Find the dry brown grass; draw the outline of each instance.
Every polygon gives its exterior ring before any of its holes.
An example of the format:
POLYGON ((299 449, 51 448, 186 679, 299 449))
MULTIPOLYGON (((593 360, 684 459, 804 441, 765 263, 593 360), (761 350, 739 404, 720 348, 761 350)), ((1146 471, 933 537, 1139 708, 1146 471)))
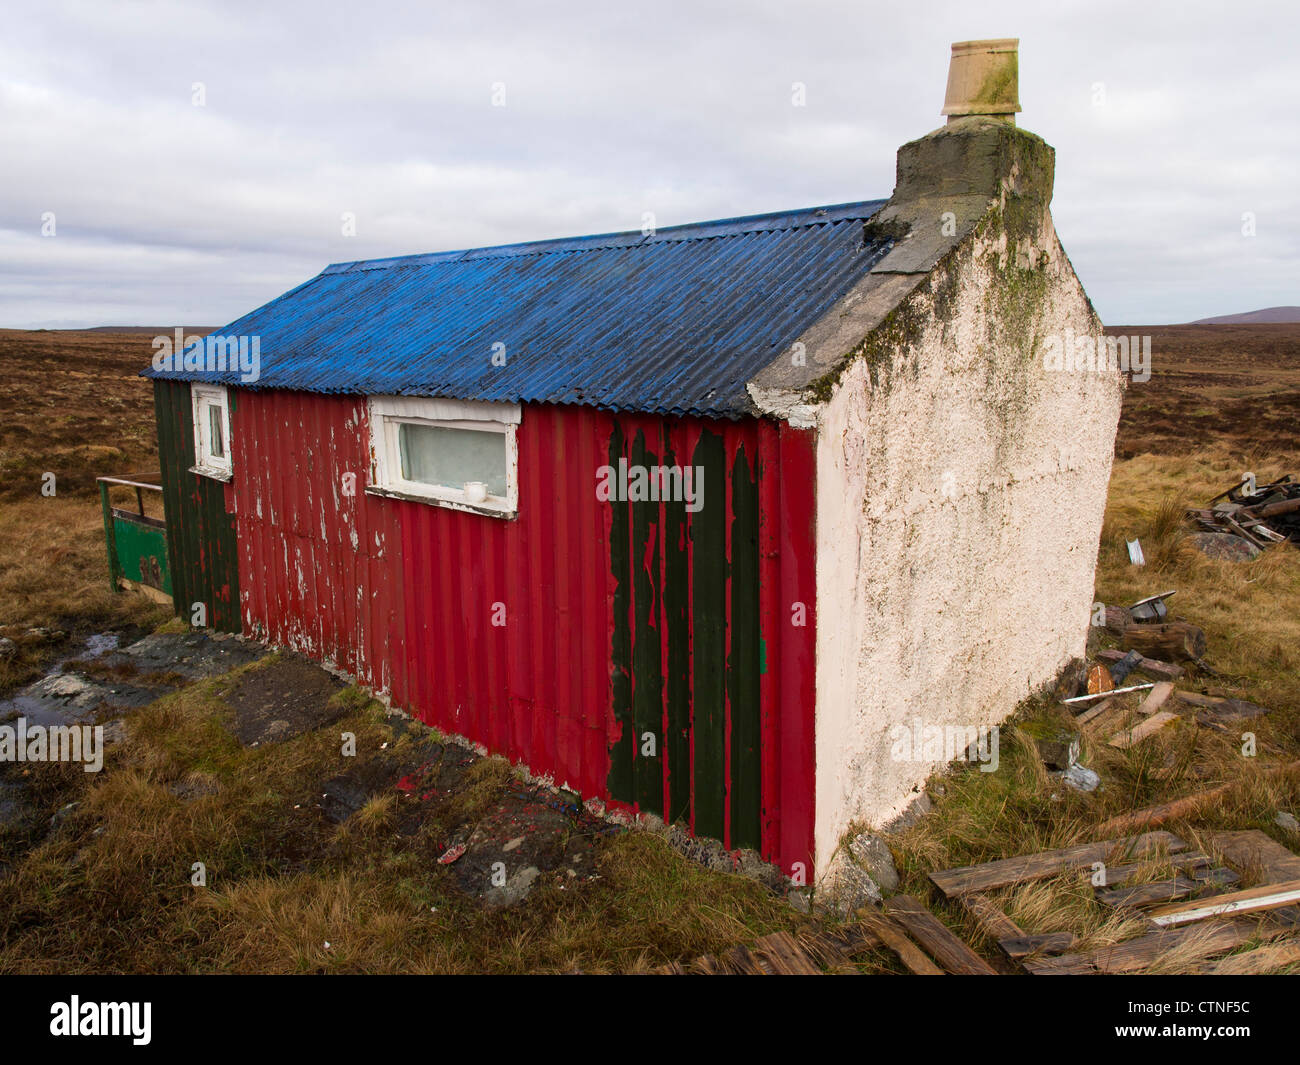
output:
MULTIPOLYGON (((601 845, 601 879, 575 892, 544 885, 519 912, 485 912, 459 894, 421 852, 394 847, 390 803, 375 800, 340 830, 321 823, 310 802, 338 751, 330 738, 308 735, 258 752, 243 751, 226 730, 218 685, 189 689, 136 715, 131 736, 98 780, 55 766, 32 782, 41 794, 81 800, 59 830, 26 857, 0 894, 0 971, 498 972, 636 969, 726 948, 804 920, 752 883, 707 872, 677 857, 655 835, 623 835, 601 845), (207 889, 190 887, 191 866, 202 859, 210 870, 207 889), (176 785, 206 793, 185 801, 172 792, 176 785)), ((1000 773, 956 772, 944 778, 933 815, 892 842, 906 889, 925 897, 929 870, 1087 841, 1107 817, 1233 779, 1244 784, 1197 823, 1166 825, 1204 851, 1207 828, 1261 828, 1280 838, 1271 816, 1300 802, 1296 779, 1264 778, 1258 766, 1300 753, 1300 696, 1294 681, 1300 649, 1300 551, 1282 547, 1247 565, 1216 562, 1190 550, 1180 510, 1208 500, 1249 469, 1265 479, 1300 468, 1300 327, 1214 331, 1120 327, 1121 332, 1156 332, 1154 379, 1127 397, 1099 557, 1097 598, 1120 604, 1175 587, 1174 612, 1206 629, 1216 690, 1274 708, 1257 726, 1262 752, 1254 762, 1241 758, 1236 738, 1180 724, 1123 753, 1108 746, 1101 731, 1085 740, 1085 761, 1101 771, 1106 786, 1091 796, 1069 791, 1046 773, 1021 729, 1006 729, 1000 773), (1130 567, 1123 541, 1140 537, 1150 565, 1130 567)), ((134 373, 149 360, 148 336, 0 333, 0 380, 10 396, 0 434, 0 633, 20 640, 20 659, 0 672, 0 691, 34 675, 59 647, 20 635, 35 625, 85 632, 153 622, 159 614, 142 600, 109 594, 94 475, 142 471, 155 465, 150 387, 134 373), (40 473, 56 472, 60 495, 48 501, 39 495, 40 473)), ((1132 919, 1102 910, 1081 877, 1063 877, 1005 893, 1010 913, 1030 931, 1072 930, 1097 947, 1130 935, 1132 919)), ((479 816, 509 779, 500 762, 487 760, 444 824, 479 816)), ((383 722, 362 698, 346 720, 361 744, 382 742, 383 722)), ((1021 723, 1071 721, 1060 707, 1035 699, 1022 708, 1021 723)), ((1195 968, 1195 950, 1163 960, 1174 969, 1195 968)), ((1156 861, 1142 874, 1157 877, 1169 868, 1156 861)))
POLYGON ((219 695, 231 683, 228 676, 187 688, 136 713, 128 741, 110 752, 105 771, 94 780, 59 780, 80 803, 53 834, 19 862, 0 896, 0 972, 442 972, 620 971, 727 949, 777 930, 802 928, 808 921, 753 881, 708 871, 676 855, 658 835, 633 833, 604 838, 597 849, 599 879, 578 884, 542 881, 524 907, 488 910, 456 887, 451 871, 431 860, 449 824, 473 825, 516 780, 499 758, 475 762, 468 786, 411 838, 393 832, 394 797, 388 794, 370 801, 340 829, 324 820, 314 806, 323 779, 338 771, 338 729, 353 731, 361 752, 386 742, 398 753, 412 735, 394 736, 379 704, 349 695, 350 715, 333 728, 261 748, 243 749, 228 731, 230 712, 219 695), (195 861, 206 866, 206 887, 190 884, 195 861), (178 798, 197 783, 207 784, 195 798, 178 798))
POLYGON ((0 504, 0 635, 13 639, 19 651, 14 659, 0 663, 0 696, 35 678, 68 644, 66 639, 28 633, 34 628, 62 631, 72 638, 98 632, 152 628, 171 613, 139 595, 115 595, 110 591, 102 519, 98 505, 85 499, 59 497, 0 504))
POLYGON ((0 502, 25 502, 39 496, 43 473, 55 473, 60 496, 89 498, 95 495, 95 476, 156 469, 156 435, 153 424, 152 384, 137 375, 150 364, 152 334, 87 331, 34 331, 0 330, 0 385, 4 391, 5 417, 0 422, 0 502))
MULTIPOLYGON (((1107 743, 1125 717, 1108 715, 1106 727, 1084 731, 1083 762, 1103 775, 1103 789, 1088 796, 1066 788, 1046 773, 1022 727, 1042 723, 1071 726, 1073 715, 1047 698, 1028 700, 1004 735, 1001 772, 991 774, 959 769, 942 777, 933 815, 892 841, 908 890, 928 892, 928 871, 1099 839, 1096 826, 1110 817, 1231 782, 1239 785, 1192 823, 1176 822, 1163 826, 1209 854, 1207 830, 1259 828, 1295 850, 1297 842, 1272 822, 1277 811, 1300 808, 1300 780, 1265 774, 1264 768, 1300 757, 1300 691, 1295 682, 1300 651, 1300 548, 1282 544, 1247 564, 1205 558, 1187 542, 1183 507, 1202 504, 1250 470, 1264 480, 1286 472, 1300 473, 1300 451, 1262 452, 1219 441, 1179 454, 1143 454, 1115 463, 1099 554, 1097 600, 1123 605, 1157 592, 1176 589, 1170 612, 1205 629, 1215 677, 1190 675, 1179 686, 1248 699, 1272 709, 1269 716, 1223 733, 1196 727, 1190 715, 1130 749, 1120 751, 1107 743), (1130 565, 1125 540, 1142 540, 1148 565, 1130 565), (1248 730, 1257 735, 1258 756, 1243 758, 1241 732, 1248 730)), ((1030 932, 1071 930, 1082 937, 1081 949, 1103 946, 1136 933, 1141 926, 1096 904, 1088 880, 1079 874, 1025 886, 1005 897, 1013 918, 1030 932)), ((1162 960, 1161 971, 1192 971, 1203 954, 1194 944, 1162 960)), ((1154 862, 1142 879, 1166 876, 1170 867, 1154 862)), ((1123 699, 1131 719, 1140 695, 1123 699)), ((978 928, 967 918, 965 933, 978 940, 978 928)), ((1243 886, 1259 873, 1246 870, 1243 886)))

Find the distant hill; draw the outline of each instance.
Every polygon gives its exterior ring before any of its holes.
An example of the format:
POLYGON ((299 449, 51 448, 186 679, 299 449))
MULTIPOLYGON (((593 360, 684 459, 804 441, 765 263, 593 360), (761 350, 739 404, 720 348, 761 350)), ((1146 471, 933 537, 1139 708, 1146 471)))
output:
POLYGON ((1300 323, 1300 306, 1280 306, 1236 314, 1201 319, 1190 323, 1194 325, 1243 324, 1300 323))
MULTIPOLYGON (((70 332, 83 332, 162 335, 170 335, 174 333, 176 327, 108 325, 109 326, 90 327, 80 330, 66 330, 70 332)), ((205 335, 217 327, 207 326, 183 326, 183 331, 188 335, 192 334, 205 335)))

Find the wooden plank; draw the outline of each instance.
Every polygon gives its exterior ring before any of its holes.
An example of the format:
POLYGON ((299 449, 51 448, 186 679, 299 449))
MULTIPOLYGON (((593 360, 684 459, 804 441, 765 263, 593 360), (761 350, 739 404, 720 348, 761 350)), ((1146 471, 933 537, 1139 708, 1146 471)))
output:
POLYGON ((1175 621, 1157 624, 1134 624, 1125 629, 1121 637, 1121 650, 1138 650, 1143 656, 1162 660, 1181 661, 1197 661, 1204 657, 1207 647, 1205 635, 1201 629, 1186 622, 1175 621))
POLYGON ((1229 868, 1220 866, 1216 868, 1197 871, 1191 875, 1203 885, 1208 887, 1225 888, 1236 885, 1240 882, 1240 876, 1229 868))
POLYGON ((1020 939, 1028 935, 1004 911, 985 895, 977 893, 964 896, 961 901, 967 910, 972 916, 983 933, 996 943, 1004 939, 1020 939))
POLYGON ((1207 956, 1223 953, 1245 944, 1255 938, 1274 938, 1286 934, 1290 929, 1244 920, 1227 920, 1207 925, 1161 929, 1122 943, 1081 954, 1063 955, 1056 958, 1030 959, 1024 962, 1025 970, 1035 975, 1073 975, 1089 973, 1129 973, 1144 970, 1174 949, 1194 950, 1207 956))
POLYGON ((1091 738, 1095 738, 1099 734, 1109 735, 1119 728, 1128 727, 1134 713, 1132 708, 1123 702, 1113 706, 1105 713, 1093 719, 1082 727, 1082 731, 1091 738))
POLYGON ((1170 926, 1203 920, 1208 918, 1275 908, 1300 901, 1300 879, 1275 884, 1264 885, 1189 903, 1176 903, 1151 910, 1148 915, 1157 925, 1170 926))
POLYGON ((937 966, 908 939, 899 926, 883 914, 865 908, 861 913, 862 921, 900 960, 913 973, 919 975, 945 975, 944 971, 937 966))
POLYGON ((1176 698, 1183 703, 1202 708, 1197 717, 1197 721, 1212 727, 1254 719, 1271 713, 1267 708, 1243 699, 1207 696, 1179 690, 1175 694, 1176 698))
POLYGON ((1145 716, 1154 714, 1170 696, 1174 691, 1174 684, 1169 681, 1158 682, 1138 707, 1138 714, 1145 716))
MULTIPOLYGON (((1300 857, 1259 830, 1216 831, 1206 835, 1207 843, 1240 871, 1258 872, 1267 882, 1274 883, 1300 878, 1300 857)), ((1300 768, 1299 761, 1269 772, 1292 771, 1300 768)))
POLYGON ((948 972, 959 975, 997 975, 994 969, 940 921, 918 900, 908 895, 898 895, 886 901, 885 908, 930 955, 948 972))
POLYGON ((1184 898, 1201 890, 1204 885, 1188 877, 1177 875, 1172 878, 1097 892, 1096 898, 1101 905, 1112 907, 1142 907, 1184 898))
MULTIPOLYGON (((1150 863, 1134 863, 1107 867, 1104 869, 1105 883, 1098 886, 1106 888, 1115 888, 1122 887, 1135 876, 1150 869, 1150 863)), ((1187 871, 1192 878, 1198 878, 1198 871, 1214 864, 1210 857, 1198 851, 1170 856, 1169 863, 1175 870, 1187 871)))
POLYGON ((1028 957, 1022 960, 1022 964, 1026 972, 1032 975, 1095 975, 1099 971, 1094 963, 1085 955, 1076 953, 1057 956, 1028 957))
MULTIPOLYGON (((1176 818, 1188 818, 1213 805, 1240 782, 1232 781, 1200 793, 1111 818, 1097 828, 1100 834, 1125 833, 1152 828, 1176 818)), ((1278 848, 1283 856, 1293 859, 1292 871, 1280 872, 1274 880, 1300 878, 1300 859, 1258 831, 1253 830, 1268 846, 1278 848)), ((1282 775, 1300 770, 1300 760, 1265 771, 1267 776, 1282 775)), ((1244 854, 1240 861, 1225 851, 1225 857, 1239 867, 1249 863, 1244 854)), ((1232 845, 1231 839, 1248 833, 1217 833, 1232 845)), ((1242 841, 1239 845, 1249 850, 1252 845, 1242 841)))
POLYGON ((1076 936, 1069 932, 1058 932, 1029 935, 999 941, 1000 948, 1013 960, 1020 960, 1036 953, 1058 955, 1070 951, 1078 941, 1076 936))
POLYGON ((1114 697, 1106 699, 1086 710, 1075 718, 1075 723, 1081 726, 1099 717, 1118 704, 1118 700, 1114 697))
POLYGON ((820 975, 821 971, 808 957, 795 939, 789 932, 780 931, 769 935, 758 940, 754 945, 754 954, 776 975, 820 975))
POLYGON ((768 975, 767 971, 761 964, 758 958, 746 947, 741 944, 732 948, 723 955, 721 959, 727 971, 736 975, 768 975))
POLYGON ((1289 940, 1283 943, 1261 946, 1245 952, 1215 961, 1207 962, 1195 968, 1197 975, 1257 975, 1269 973, 1284 966, 1300 963, 1300 940, 1289 940))
POLYGON ((1121 749, 1128 749, 1173 722, 1179 720, 1179 716, 1175 713, 1167 711, 1160 711, 1147 718, 1131 729, 1121 731, 1110 739, 1109 744, 1113 747, 1121 749))
POLYGON ((930 874, 931 881, 949 898, 1001 888, 1028 881, 1048 878, 1070 869, 1108 860, 1112 853, 1119 852, 1122 858, 1131 858, 1163 847, 1170 853, 1186 850, 1186 844, 1176 836, 1163 830, 1135 836, 1109 839, 1038 853, 938 871, 930 874))

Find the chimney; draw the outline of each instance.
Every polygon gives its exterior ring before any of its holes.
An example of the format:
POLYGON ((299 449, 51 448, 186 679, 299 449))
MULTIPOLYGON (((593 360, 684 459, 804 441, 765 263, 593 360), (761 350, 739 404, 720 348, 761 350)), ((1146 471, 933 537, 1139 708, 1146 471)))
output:
POLYGON ((1018 38, 953 43, 945 105, 946 124, 898 149, 895 188, 889 203, 867 224, 868 235, 891 236, 899 242, 885 259, 874 268, 876 272, 912 273, 929 271, 943 254, 971 232, 994 205, 1002 211, 1001 223, 1018 239, 1051 223, 1046 213, 1051 199, 1054 170, 1054 150, 1039 137, 1015 125, 1015 114, 1020 108, 1018 96, 1018 38), (935 221, 947 215, 946 233, 935 221))
POLYGON ((949 123, 966 116, 986 116, 1015 125, 1015 113, 1021 110, 1018 97, 1018 38, 969 41, 952 44, 949 72, 944 105, 941 114, 948 116, 949 123))

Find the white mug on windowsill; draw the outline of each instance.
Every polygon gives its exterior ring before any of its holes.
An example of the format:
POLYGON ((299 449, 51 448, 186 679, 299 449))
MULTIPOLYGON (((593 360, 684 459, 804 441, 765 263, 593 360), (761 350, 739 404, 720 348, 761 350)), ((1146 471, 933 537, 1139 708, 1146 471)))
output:
POLYGON ((487 483, 474 481, 464 483, 464 491, 467 502, 475 504, 484 502, 487 497, 487 483))

